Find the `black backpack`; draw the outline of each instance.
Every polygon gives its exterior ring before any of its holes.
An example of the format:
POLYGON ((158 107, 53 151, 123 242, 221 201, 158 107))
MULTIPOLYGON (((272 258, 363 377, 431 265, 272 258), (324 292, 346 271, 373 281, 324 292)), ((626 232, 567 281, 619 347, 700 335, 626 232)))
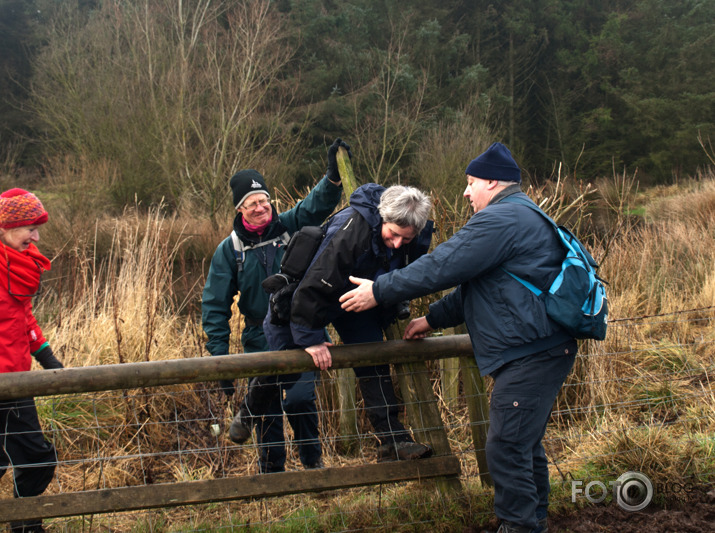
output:
POLYGON ((287 325, 290 320, 291 304, 293 295, 299 283, 307 271, 325 235, 325 228, 318 226, 304 226, 291 237, 281 262, 279 273, 267 277, 262 283, 263 288, 270 294, 269 301, 269 306, 271 313, 271 323, 275 325, 287 325))

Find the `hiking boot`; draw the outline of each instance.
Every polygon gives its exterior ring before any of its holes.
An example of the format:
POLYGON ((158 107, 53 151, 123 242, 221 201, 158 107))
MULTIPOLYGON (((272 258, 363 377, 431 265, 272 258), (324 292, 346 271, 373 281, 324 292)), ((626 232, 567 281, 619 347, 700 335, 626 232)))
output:
POLYGON ((411 441, 403 441, 394 443, 382 444, 377 449, 377 462, 383 462, 401 460, 413 460, 431 457, 434 452, 429 446, 411 441))
POLYGON ((251 436, 253 423, 253 418, 248 411, 248 410, 242 402, 237 415, 234 418, 229 429, 229 436, 232 441, 238 444, 242 444, 248 440, 251 436))
POLYGON ((506 521, 502 521, 501 525, 497 531, 497 533, 530 533, 532 532, 531 528, 526 527, 506 521))
POLYGON ((308 470, 317 469, 323 469, 324 465, 322 459, 319 459, 315 462, 310 464, 306 464, 304 465, 304 469, 308 470))
POLYGON ((539 520, 538 524, 540 529, 537 530, 538 533, 548 533, 548 525, 547 518, 544 518, 539 520))
POLYGON ((496 532, 492 530, 482 530, 482 533, 548 533, 547 519, 545 518, 539 520, 538 529, 533 530, 527 527, 518 525, 507 521, 502 521, 500 526, 496 532))

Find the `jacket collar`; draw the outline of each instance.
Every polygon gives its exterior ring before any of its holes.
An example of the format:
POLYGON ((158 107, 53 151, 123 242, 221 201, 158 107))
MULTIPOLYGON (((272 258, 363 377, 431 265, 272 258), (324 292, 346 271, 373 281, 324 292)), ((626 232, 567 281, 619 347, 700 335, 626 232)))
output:
POLYGON ((250 243, 256 243, 268 240, 281 235, 288 230, 280 220, 276 207, 272 206, 273 215, 271 221, 262 236, 248 230, 244 225, 242 216, 239 212, 234 219, 233 228, 239 237, 244 241, 250 243))
POLYGON ((503 189, 493 197, 490 201, 488 205, 498 202, 504 198, 513 194, 522 192, 521 189, 520 184, 516 183, 508 186, 503 189))

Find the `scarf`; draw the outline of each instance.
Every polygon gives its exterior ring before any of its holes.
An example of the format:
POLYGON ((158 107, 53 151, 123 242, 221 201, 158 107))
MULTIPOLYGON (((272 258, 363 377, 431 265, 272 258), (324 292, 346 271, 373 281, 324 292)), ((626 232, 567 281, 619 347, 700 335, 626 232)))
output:
POLYGON ((34 244, 30 244, 27 250, 21 252, 0 243, 0 285, 7 288, 10 293, 16 297, 30 297, 38 291, 42 272, 51 270, 51 264, 49 260, 41 254, 34 244))
POLYGON ((257 226, 249 223, 243 218, 243 225, 249 232, 253 232, 259 235, 263 234, 265 230, 272 221, 272 219, 266 223, 262 225, 257 226))

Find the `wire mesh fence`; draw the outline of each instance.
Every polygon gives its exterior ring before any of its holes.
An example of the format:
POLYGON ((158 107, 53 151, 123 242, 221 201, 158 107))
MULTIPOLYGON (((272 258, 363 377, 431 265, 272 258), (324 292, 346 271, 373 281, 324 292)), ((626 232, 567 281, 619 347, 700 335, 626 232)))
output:
MULTIPOLYGON (((711 384, 715 362, 713 308, 612 322, 607 342, 583 344, 575 366, 554 407, 544 443, 552 468, 552 487, 564 486, 564 491, 554 490, 553 504, 569 506, 574 493, 568 487, 597 468, 601 480, 631 470, 645 471, 662 491, 669 486, 712 483, 714 476, 715 395, 711 384)), ((259 447, 254 438, 241 445, 233 444, 226 432, 245 389, 245 380, 240 380, 237 394, 228 399, 213 381, 134 389, 77 393, 35 398, 46 436, 58 450, 58 466, 47 494, 66 494, 124 487, 151 487, 158 492, 175 483, 257 476, 259 447)), ((46 521, 48 531, 202 531, 265 530, 269 531, 446 530, 441 517, 456 505, 449 495, 431 489, 419 499, 411 495, 423 483, 405 482, 272 497, 51 519, 46 521)), ((463 381, 445 359, 430 361, 425 368, 436 397, 452 453, 460 459, 462 483, 478 502, 469 501, 463 518, 473 524, 488 519, 490 491, 479 486, 478 451, 471 434, 474 425, 489 422, 470 419, 463 381)), ((376 439, 357 393, 352 431, 347 434, 341 420, 347 413, 339 398, 343 373, 334 370, 320 373, 317 382, 320 440, 325 468, 338 469, 377 463, 376 439)), ((298 444, 287 421, 285 425, 286 472, 305 472, 297 452, 298 444)), ((13 476, 5 475, 0 482, 0 498, 13 498, 13 476)), ((392 370, 398 397, 405 398, 399 389, 401 365, 392 370)), ((281 474, 263 474, 268 486, 281 474)), ((490 384, 486 378, 482 398, 488 397, 490 384)), ((405 416, 408 427, 417 422, 405 416)), ((399 408, 409 411, 405 400, 399 408)))

